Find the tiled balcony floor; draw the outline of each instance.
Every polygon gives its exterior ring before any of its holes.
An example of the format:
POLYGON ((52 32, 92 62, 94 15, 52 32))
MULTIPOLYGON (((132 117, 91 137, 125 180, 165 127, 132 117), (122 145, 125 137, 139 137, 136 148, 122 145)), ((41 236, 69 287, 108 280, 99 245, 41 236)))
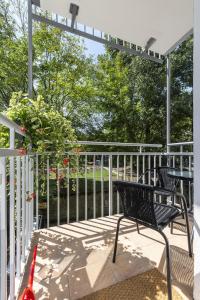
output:
MULTIPOLYGON (((157 267, 161 272, 165 273, 165 247, 161 236, 156 232, 141 226, 141 234, 137 233, 135 224, 127 220, 121 222, 121 229, 119 239, 116 263, 112 263, 113 244, 118 216, 112 216, 97 219, 53 227, 48 229, 43 229, 35 233, 34 242, 38 244, 38 251, 34 282, 34 289, 36 293, 36 299, 55 299, 59 300, 70 299, 77 299, 98 290, 153 268, 157 267)), ((171 246, 172 270, 174 284, 183 295, 183 299, 192 299, 193 269, 193 259, 189 258, 187 251, 187 241, 185 233, 175 228, 172 236, 168 227, 164 230, 169 239, 171 246)), ((25 276, 23 285, 27 281, 25 276)))

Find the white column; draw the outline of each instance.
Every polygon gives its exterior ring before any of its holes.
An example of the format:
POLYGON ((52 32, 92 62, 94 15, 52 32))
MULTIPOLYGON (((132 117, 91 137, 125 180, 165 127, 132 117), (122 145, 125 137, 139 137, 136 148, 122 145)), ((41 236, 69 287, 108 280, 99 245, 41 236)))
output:
POLYGON ((167 98, 166 109, 167 113, 166 128, 166 136, 167 148, 167 152, 170 152, 170 146, 169 148, 168 144, 171 143, 171 68, 170 59, 168 55, 167 60, 167 98))
POLYGON ((200 23, 200 0, 194 0, 194 96, 193 103, 194 107, 193 114, 194 121, 193 125, 194 131, 194 300, 200 300, 200 171, 199 173, 200 167, 200 83, 200 23))

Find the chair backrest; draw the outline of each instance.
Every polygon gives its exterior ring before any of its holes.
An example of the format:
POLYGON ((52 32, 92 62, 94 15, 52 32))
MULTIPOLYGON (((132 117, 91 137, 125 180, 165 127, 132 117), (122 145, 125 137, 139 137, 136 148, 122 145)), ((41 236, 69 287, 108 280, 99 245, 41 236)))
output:
POLYGON ((176 170, 176 169, 171 167, 165 166, 161 167, 158 167, 157 172, 158 172, 159 186, 165 189, 166 190, 174 192, 176 188, 177 180, 177 179, 168 176, 170 175, 166 174, 171 170, 176 170))
POLYGON ((157 185, 157 168, 154 168, 150 169, 146 169, 144 173, 140 174, 138 181, 138 183, 147 184, 154 186, 157 185))
POLYGON ((155 216, 154 205, 154 188, 155 187, 144 184, 130 182, 122 181, 114 181, 114 185, 119 193, 122 203, 123 210, 124 214, 125 217, 129 217, 152 226, 157 227, 157 224, 155 216))

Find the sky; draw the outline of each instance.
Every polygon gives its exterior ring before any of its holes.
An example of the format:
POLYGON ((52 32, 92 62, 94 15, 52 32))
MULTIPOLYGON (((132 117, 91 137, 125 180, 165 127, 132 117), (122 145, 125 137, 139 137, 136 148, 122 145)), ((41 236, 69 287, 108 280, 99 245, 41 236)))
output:
POLYGON ((88 39, 84 39, 85 45, 85 47, 88 49, 85 51, 87 56, 92 55, 95 57, 93 58, 97 58, 98 55, 101 54, 105 53, 105 50, 104 45, 101 44, 88 39))

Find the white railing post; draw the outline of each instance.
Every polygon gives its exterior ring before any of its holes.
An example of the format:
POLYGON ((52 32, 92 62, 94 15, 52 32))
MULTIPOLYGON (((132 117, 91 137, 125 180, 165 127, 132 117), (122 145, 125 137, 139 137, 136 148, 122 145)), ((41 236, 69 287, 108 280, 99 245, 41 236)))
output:
POLYGON ((10 277, 10 300, 14 300, 15 294, 15 181, 15 159, 14 157, 10 157, 10 216, 9 221, 10 219, 9 225, 9 229, 10 253, 10 259, 9 257, 10 265, 9 273, 10 277))
POLYGON ((94 154, 93 159, 93 217, 95 220, 96 216, 96 177, 95 179, 96 173, 96 157, 94 154))
POLYGON ((28 246, 29 238, 29 217, 30 219, 29 212, 29 204, 27 200, 28 200, 29 192, 29 158, 30 157, 26 156, 25 165, 26 172, 25 175, 25 179, 26 185, 25 183, 26 188, 25 201, 25 232, 25 239, 26 249, 27 251, 29 244, 28 246))
POLYGON ((139 179, 140 166, 139 168, 139 155, 137 155, 137 161, 136 165, 137 171, 137 183, 139 179))
POLYGON ((77 165, 76 180, 76 222, 80 221, 79 220, 79 158, 77 154, 77 165))
POLYGON ((147 183, 145 181, 145 156, 143 153, 142 160, 142 165, 143 179, 143 183, 147 183))
MULTIPOLYGON (((182 172, 183 168, 183 157, 181 154, 180 159, 180 169, 182 172)), ((183 182, 181 179, 181 192, 183 195, 183 188, 184 190, 183 182)), ((180 148, 180 153, 183 153, 183 145, 181 145, 180 148)))
POLYGON ((88 185, 87 178, 87 155, 85 155, 85 220, 89 219, 88 218, 88 199, 87 195, 88 191, 88 187, 87 183, 88 185))
POLYGON ((104 182, 103 171, 104 161, 104 157, 102 154, 101 159, 101 217, 105 216, 104 215, 104 182))
MULTIPOLYGON (((117 214, 119 214, 120 208, 120 206, 119 193, 117 190, 117 214)), ((119 180, 119 155, 117 155, 117 180, 119 180)))
POLYGON ((26 159, 24 155, 22 158, 22 260, 23 264, 25 261, 25 257, 26 239, 26 220, 26 164, 26 159))
POLYGON ((133 181, 133 157, 134 156, 130 155, 130 181, 133 181))
POLYGON ((36 156, 36 172, 35 176, 36 176, 35 182, 36 182, 35 186, 36 190, 36 229, 40 228, 39 227, 39 157, 37 153, 36 156))
POLYGON ((34 161, 34 157, 32 157, 31 160, 31 190, 32 194, 31 209, 31 232, 33 232, 34 226, 34 207, 35 197, 34 182, 34 167, 35 169, 34 161))
POLYGON ((156 155, 154 155, 154 185, 156 185, 156 166, 157 168, 156 163, 156 155))
POLYGON ((60 223, 60 174, 59 165, 57 165, 57 224, 59 227, 60 223))
POLYGON ((0 158, 0 299, 7 299, 7 207, 6 186, 6 159, 7 158, 4 157, 0 158))
POLYGON ((71 222, 70 221, 70 205, 69 201, 70 195, 70 177, 69 179, 70 173, 70 168, 68 163, 67 170, 67 223, 71 222))
POLYGON ((50 197, 49 192, 49 157, 47 157, 47 228, 49 228, 49 195, 50 197))
POLYGON ((113 215, 112 214, 113 208, 112 209, 113 193, 112 178, 112 155, 109 155, 109 216, 113 215))
MULTIPOLYGON (((151 157, 149 154, 148 159, 148 169, 151 169, 151 157)), ((151 182, 151 172, 148 172, 148 183, 150 186, 151 182)))
POLYGON ((21 161, 20 157, 17 157, 17 192, 16 199, 17 217, 17 232, 16 230, 17 236, 17 254, 16 267, 17 277, 19 280, 21 273, 21 225, 22 227, 21 220, 21 161))
POLYGON ((126 180, 126 155, 124 155, 124 171, 123 180, 126 180))
POLYGON ((32 160, 30 156, 29 158, 29 200, 28 204, 29 216, 29 234, 28 239, 29 239, 28 243, 30 247, 31 236, 32 230, 32 217, 33 219, 32 212, 32 206, 33 202, 32 197, 32 160))

